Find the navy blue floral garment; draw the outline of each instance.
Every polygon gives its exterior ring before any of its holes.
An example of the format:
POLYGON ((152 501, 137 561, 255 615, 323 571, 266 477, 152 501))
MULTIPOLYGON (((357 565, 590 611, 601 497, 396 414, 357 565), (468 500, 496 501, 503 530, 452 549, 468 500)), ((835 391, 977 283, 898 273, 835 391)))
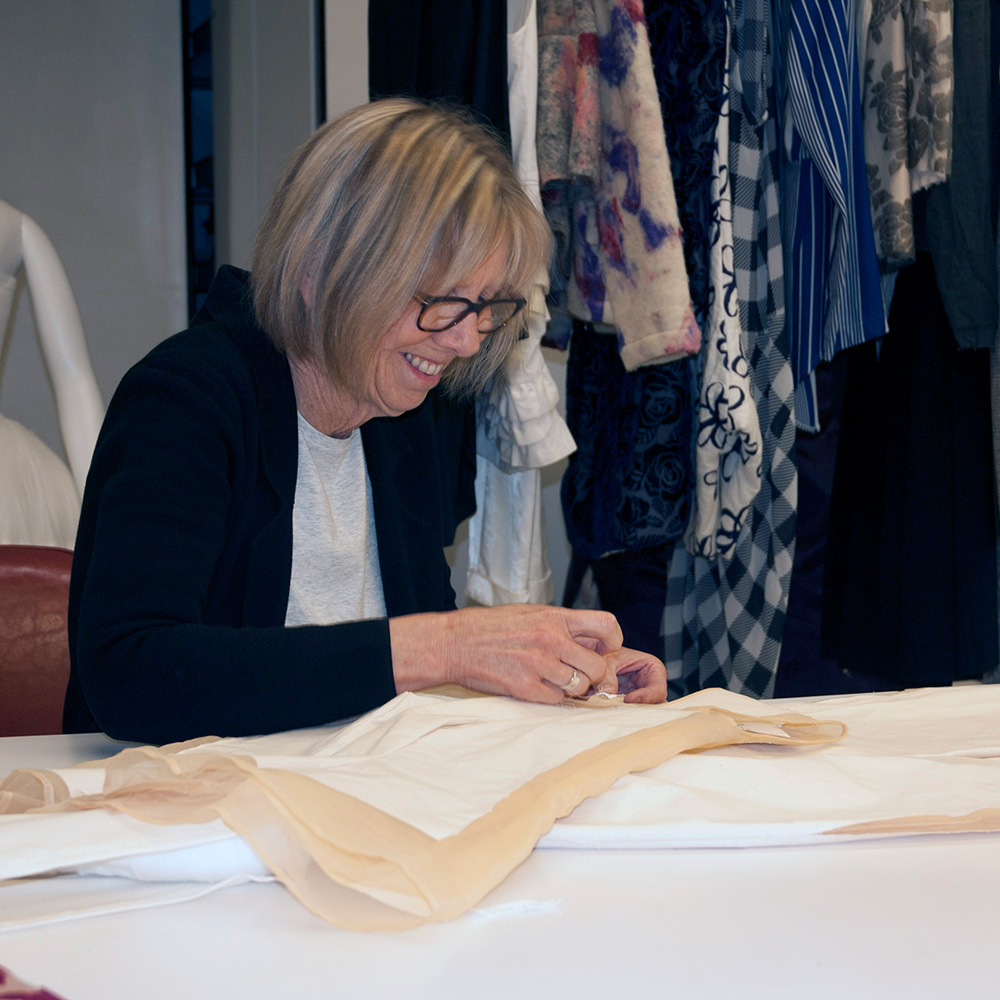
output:
POLYGON ((681 536, 688 516, 692 481, 691 440, 690 369, 686 363, 659 365, 627 373, 619 357, 616 336, 594 331, 592 325, 574 320, 567 371, 567 423, 579 447, 571 457, 560 488, 568 538, 573 550, 594 559, 612 552, 644 548, 681 536))
POLYGON ((715 126, 722 106, 726 42, 726 14, 724 0, 649 0, 645 7, 654 70, 663 112, 665 132, 678 208, 695 315, 702 327, 708 310, 710 290, 708 273, 712 212, 710 186, 715 126))
MULTIPOLYGON (((578 444, 562 482, 562 502, 569 540, 575 551, 591 558, 658 545, 680 539, 689 516, 693 479, 692 419, 695 361, 681 361, 641 369, 629 374, 618 359, 616 337, 594 332, 588 324, 574 323, 567 373, 567 422, 578 444)), ((646 0, 645 13, 661 106, 695 314, 702 325, 709 305, 708 254, 711 207, 709 194, 715 123, 722 99, 726 30, 724 0, 646 0)))

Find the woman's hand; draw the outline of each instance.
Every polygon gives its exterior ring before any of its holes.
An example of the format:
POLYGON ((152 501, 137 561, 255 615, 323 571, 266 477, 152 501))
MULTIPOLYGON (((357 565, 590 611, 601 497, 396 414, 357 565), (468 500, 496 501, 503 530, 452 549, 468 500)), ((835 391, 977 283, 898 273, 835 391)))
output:
POLYGON ((594 689, 611 694, 623 694, 625 702, 651 704, 665 702, 667 693, 666 670, 663 663, 653 655, 624 647, 604 654, 607 672, 604 680, 594 689))
POLYGON ((622 633, 614 616, 608 612, 533 605, 513 604, 487 608, 473 607, 445 613, 412 615, 389 619, 392 655, 397 692, 417 690, 445 683, 457 683, 478 691, 512 696, 528 701, 558 704, 568 692, 579 696, 604 681, 608 669, 638 675, 642 697, 625 700, 652 701, 654 664, 664 669, 655 658, 630 651, 623 661, 611 657, 621 651, 622 633))

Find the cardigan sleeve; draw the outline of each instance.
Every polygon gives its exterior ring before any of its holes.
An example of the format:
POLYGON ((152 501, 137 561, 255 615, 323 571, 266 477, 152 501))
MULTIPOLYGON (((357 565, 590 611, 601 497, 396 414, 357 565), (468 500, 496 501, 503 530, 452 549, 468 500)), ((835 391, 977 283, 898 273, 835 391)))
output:
POLYGON ((71 582, 70 633, 73 673, 67 698, 67 730, 87 728, 88 717, 113 738, 159 744, 208 735, 246 735, 318 725, 362 713, 395 696, 387 619, 286 629, 283 624, 292 532, 281 521, 293 496, 280 497, 261 473, 257 388, 245 358, 238 351, 206 353, 161 348, 126 375, 108 410, 86 489, 71 582), (278 559, 263 558, 263 572, 274 575, 262 585, 277 595, 268 614, 247 614, 252 574, 262 575, 260 549, 270 533, 280 539, 278 559))

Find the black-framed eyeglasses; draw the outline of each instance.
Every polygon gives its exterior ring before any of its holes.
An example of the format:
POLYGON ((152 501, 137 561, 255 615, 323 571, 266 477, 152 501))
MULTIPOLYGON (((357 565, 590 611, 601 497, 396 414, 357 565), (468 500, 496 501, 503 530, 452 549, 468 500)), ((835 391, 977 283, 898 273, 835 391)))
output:
POLYGON ((525 299, 513 298, 501 298, 474 302, 465 298, 452 296, 436 297, 414 297, 421 307, 417 319, 417 325, 420 330, 431 333, 443 331, 455 326, 471 313, 476 313, 478 331, 482 334, 495 333, 509 323, 526 304, 525 299))

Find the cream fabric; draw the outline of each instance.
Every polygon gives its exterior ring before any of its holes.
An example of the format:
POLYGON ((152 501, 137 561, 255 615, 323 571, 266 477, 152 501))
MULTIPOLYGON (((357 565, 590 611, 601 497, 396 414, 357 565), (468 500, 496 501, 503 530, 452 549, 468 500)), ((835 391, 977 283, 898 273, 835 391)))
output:
POLYGON ((0 540, 0 544, 24 544, 73 548, 80 511, 80 500, 68 466, 36 435, 19 423, 0 414, 0 540))
POLYGON ((818 718, 835 716, 848 727, 845 739, 818 752, 787 756, 727 747, 699 757, 685 755, 645 774, 625 776, 599 800, 584 803, 539 843, 543 847, 632 847, 636 848, 773 846, 823 842, 831 836, 892 835, 943 830, 1000 829, 1000 690, 991 684, 899 692, 750 703, 739 696, 715 690, 690 696, 682 703, 737 707, 751 715, 793 709, 818 718))
MULTIPOLYGON (((694 706, 618 706, 598 713, 581 707, 531 705, 497 697, 459 699, 433 694, 406 694, 348 726, 237 740, 208 740, 168 747, 127 750, 111 760, 61 771, 15 772, 0 788, 0 832, 0 878, 14 878, 57 869, 81 869, 143 854, 140 841, 170 830, 164 849, 197 847, 200 823, 207 845, 225 838, 218 819, 252 845, 257 856, 302 902, 333 923, 360 929, 389 929, 453 917, 474 905, 528 855, 541 835, 587 797, 602 793, 626 772, 650 768, 681 752, 746 742, 792 746, 828 742, 844 733, 839 722, 822 723, 794 714, 760 720, 694 706), (101 809, 99 821, 80 820, 101 809)), ((220 881, 240 875, 221 866, 213 873, 220 881)))
POLYGON ((512 603, 551 604, 554 598, 554 585, 545 550, 540 471, 533 469, 504 472, 487 459, 478 455, 475 485, 477 512, 469 521, 469 542, 470 560, 465 592, 469 599, 488 606, 512 603))
POLYGON ((19 772, 0 787, 0 837, 0 879, 67 869, 108 875, 106 894, 98 895, 92 878, 53 879, 0 886, 0 927, 75 916, 94 910, 146 906, 276 874, 302 902, 334 923, 357 928, 389 928, 451 917, 473 906, 537 845, 541 847, 726 847, 818 843, 837 838, 1000 829, 1000 686, 974 686, 767 703, 712 689, 664 706, 536 706, 494 697, 456 699, 440 694, 405 695, 353 724, 244 740, 225 740, 128 751, 111 761, 48 772, 19 772), (42 800, 63 811, 16 812, 42 800), (124 875, 161 884, 129 888, 124 875))

